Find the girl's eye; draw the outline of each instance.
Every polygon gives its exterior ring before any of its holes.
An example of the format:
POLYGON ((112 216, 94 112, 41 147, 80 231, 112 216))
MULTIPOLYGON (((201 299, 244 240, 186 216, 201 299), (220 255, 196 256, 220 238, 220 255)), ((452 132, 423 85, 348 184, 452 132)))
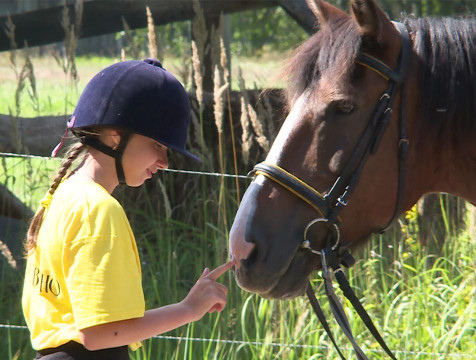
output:
POLYGON ((156 151, 162 152, 167 150, 167 147, 166 146, 159 143, 155 143, 155 147, 156 151))

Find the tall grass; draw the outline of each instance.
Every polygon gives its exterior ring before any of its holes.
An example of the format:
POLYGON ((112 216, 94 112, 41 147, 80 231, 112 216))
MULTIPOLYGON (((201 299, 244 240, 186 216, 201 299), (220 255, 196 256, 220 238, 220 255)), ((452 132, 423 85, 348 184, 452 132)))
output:
MULTIPOLYGON (((394 231, 389 234, 376 236, 355 256, 359 259, 349 273, 350 281, 391 348, 395 350, 399 359, 448 359, 460 354, 462 358, 474 358, 476 327, 476 277, 474 232, 469 227, 456 237, 448 235, 441 255, 431 254, 417 242, 419 232, 413 212, 403 222, 403 231, 394 231)), ((221 314, 208 315, 199 322, 178 329, 167 334, 181 339, 152 339, 144 342, 143 348, 132 354, 134 359, 303 359, 333 359, 338 357, 303 297, 288 302, 267 300, 240 290, 235 284, 231 274, 226 274, 223 281, 229 288, 227 309, 221 314), (234 340, 239 343, 193 341, 186 338, 234 340), (261 344, 244 343, 240 341, 257 342, 261 344), (272 343, 286 344, 278 347, 272 343)), ((157 198, 159 182, 154 180, 149 186, 136 190, 132 200, 142 205, 136 207, 128 206, 128 214, 134 229, 141 254, 144 292, 148 307, 160 306, 182 300, 205 266, 214 267, 225 261, 227 254, 226 233, 211 216, 221 209, 217 201, 208 201, 203 205, 200 197, 193 196, 182 206, 172 205, 172 217, 165 216, 164 200, 157 198), (190 221, 173 220, 182 211, 190 212, 190 221), (203 207, 207 207, 207 217, 202 212, 203 207)), ((24 325, 19 302, 23 276, 22 264, 16 270, 3 260, 0 264, 0 318, 2 324, 24 325)), ((0 329, 0 359, 12 359, 19 350, 21 360, 33 355, 26 330, 0 329)), ((346 311, 356 338, 372 359, 386 358, 354 312, 347 306, 346 311)), ((174 188, 186 188, 183 174, 163 172, 158 177, 171 194, 175 193, 174 188)), ((230 224, 237 208, 234 179, 225 179, 227 215, 230 224)), ((209 199, 219 199, 221 178, 205 177, 209 199)), ((330 314, 317 273, 314 286, 325 311, 330 314)), ((29 166, 16 166, 8 169, 15 178, 27 177, 29 166)), ((33 189, 36 196, 47 190, 47 172, 33 189)), ((339 344, 349 349, 346 339, 334 324, 332 328, 339 344)), ((23 189, 19 186, 15 193, 30 192, 29 185, 25 184, 23 189)), ((120 194, 127 204, 130 194, 120 194)), ((468 225, 471 221, 472 211, 467 211, 468 225)), ((242 187, 247 185, 247 180, 240 180, 242 187)), ((56 166, 56 160, 50 160, 51 166, 56 166)), ((39 166, 37 159, 31 167, 39 166)), ((349 357, 353 352, 346 350, 349 357)))
MULTIPOLYGON (((349 280, 390 347, 400 359, 421 359, 476 358, 476 318, 475 293, 476 283, 474 210, 468 205, 466 230, 456 232, 447 216, 445 223, 447 236, 441 254, 435 254, 419 243, 420 232, 415 208, 402 218, 400 230, 376 236, 356 255, 357 263, 349 272, 349 280)), ((164 171, 140 189, 120 190, 115 194, 125 206, 136 236, 142 262, 144 295, 148 309, 182 300, 206 266, 212 268, 226 261, 228 231, 238 207, 240 196, 248 184, 248 180, 175 173, 164 171)), ((235 285, 232 273, 227 273, 221 280, 229 288, 227 308, 220 314, 207 315, 201 320, 165 334, 174 338, 155 338, 145 341, 139 350, 131 353, 133 359, 335 359, 339 357, 303 297, 286 302, 269 300, 244 292, 235 285)), ((204 50, 203 38, 196 36, 191 64, 198 103, 191 103, 194 110, 191 144, 201 154, 205 170, 233 173, 237 171, 237 149, 241 148, 248 152, 249 157, 241 157, 250 167, 252 145, 267 149, 274 134, 269 104, 264 103, 255 108, 247 97, 245 80, 237 76, 238 68, 232 73, 233 84, 242 91, 242 114, 233 114, 223 109, 224 91, 229 105, 229 88, 224 57, 216 56, 215 122, 219 143, 204 136, 204 115, 201 62, 204 50), (223 130, 227 123, 233 129, 241 117, 244 136, 223 130), (232 154, 224 153, 222 143, 237 140, 232 154)), ((52 174, 58 167, 57 160, 2 158, 0 164, 0 181, 33 209, 48 188, 52 174)), ((45 107, 42 91, 53 83, 37 77, 38 111, 67 112, 74 106, 76 91, 71 91, 71 83, 75 83, 79 94, 90 76, 117 59, 101 59, 71 58, 69 54, 65 59, 69 65, 59 67, 65 80, 58 107, 45 107), (86 75, 74 77, 74 67, 79 75, 84 68, 86 75)), ((16 269, 0 254, 0 324, 24 325, 20 302, 24 267, 19 252, 13 254, 18 263, 16 269)), ((30 346, 27 330, 4 327, 0 329, 0 359, 31 359, 35 355, 30 346)), ((346 311, 357 340, 373 360, 387 358, 348 305, 346 311)), ((354 356, 347 341, 334 323, 331 328, 348 357, 354 356)), ((330 314, 319 277, 316 273, 313 283, 325 311, 330 314)), ((11 100, 3 81, 0 90, 0 114, 11 100)), ((20 115, 37 114, 29 110, 27 102, 20 102, 20 115)), ((174 72, 174 63, 183 60, 167 58, 167 68, 174 72)), ((132 42, 124 55, 137 51, 132 42)), ((47 96, 52 105, 57 99, 53 92, 47 96)), ((255 67, 261 69, 266 66, 262 57, 255 67)), ((449 214, 443 200, 441 206, 442 214, 449 214)), ((252 67, 242 63, 248 77, 252 67)), ((75 25, 69 24, 73 43, 75 25)), ((0 234, 0 241, 4 242, 8 234, 0 234)), ((150 39, 154 37, 151 26, 150 39)), ((39 64, 45 59, 35 59, 39 64)))

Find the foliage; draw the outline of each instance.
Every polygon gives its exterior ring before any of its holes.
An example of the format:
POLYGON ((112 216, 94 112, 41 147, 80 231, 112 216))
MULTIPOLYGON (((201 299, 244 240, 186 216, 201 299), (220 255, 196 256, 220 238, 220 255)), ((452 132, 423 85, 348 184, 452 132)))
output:
MULTIPOLYGON (((359 260, 349 272, 350 281, 389 345, 401 359, 419 359, 475 358, 476 314, 476 260, 474 209, 468 206, 466 230, 453 231, 451 222, 445 220, 446 236, 442 253, 433 253, 419 242, 420 231, 415 208, 400 219, 401 226, 388 234, 375 236, 356 256, 359 260)), ((164 171, 142 188, 131 191, 119 191, 116 195, 125 205, 137 239, 142 263, 144 292, 148 308, 179 301, 183 298, 205 266, 215 267, 227 259, 227 234, 238 206, 239 195, 246 187, 249 181, 218 177, 184 174, 164 171)), ((131 354, 134 359, 335 359, 337 355, 304 298, 298 298, 288 302, 267 300, 240 290, 229 273, 221 279, 229 288, 227 308, 222 314, 208 315, 199 322, 182 327, 165 335, 174 338, 158 337, 146 341, 141 349, 131 354)), ((270 49, 280 52, 299 43, 305 36, 281 9, 276 8, 232 15, 233 53, 260 55, 270 49)), ((37 73, 38 105, 32 106, 27 97, 19 102, 22 116, 41 114, 63 114, 70 111, 88 78, 116 58, 75 58, 80 76, 77 90, 70 89, 66 73, 48 74, 43 81, 37 73), (62 75, 64 79, 62 86, 57 85, 62 75), (45 96, 46 88, 53 89, 45 96)), ((48 187, 52 174, 58 165, 56 160, 2 157, 0 164, 0 181, 33 209, 48 187)), ((11 247, 19 267, 13 268, 0 254, 0 324, 24 325, 20 302, 24 268, 19 248, 11 247)), ((30 359, 35 355, 30 346, 27 329, 0 327, 0 359, 30 359)), ((165 65, 173 67, 190 38, 189 23, 159 26, 159 38, 168 55, 165 65)), ((403 9, 407 12, 441 14, 454 10, 464 2, 433 1, 389 1, 380 1, 395 14, 403 9)), ((386 358, 353 311, 346 307, 347 314, 357 340, 373 360, 386 358)), ((10 94, 15 92, 15 80, 4 80, 5 71, 0 71, 0 113, 6 104, 13 104, 10 94)), ((268 58, 262 57, 258 64, 247 63, 245 76, 249 76, 254 65, 266 80, 269 76, 264 72, 271 62, 263 61, 276 56, 273 52, 268 58)), ((330 311, 323 294, 322 283, 317 273, 313 283, 326 313, 330 311)), ((349 357, 353 355, 343 334, 333 325, 332 330, 349 357)), ((135 40, 142 52, 146 52, 145 30, 137 30, 135 40)), ((226 172, 231 172, 230 153, 221 158, 226 172)), ((215 170, 213 162, 206 157, 203 168, 215 170)), ((217 154, 215 143, 206 138, 212 154, 217 154)), ((51 59, 34 58, 35 66, 40 62, 51 63, 51 59)), ((3 233, 0 240, 11 245, 7 240, 11 234, 3 233)), ((346 1, 336 0, 339 6, 346 6, 346 1)), ((466 2, 467 9, 472 9, 473 3, 466 2)), ((257 80, 247 78, 248 84, 257 80)))
MULTIPOLYGON (((234 13, 229 16, 230 25, 231 51, 236 56, 258 56, 266 50, 281 51, 289 49, 306 39, 307 35, 303 29, 280 7, 234 13)), ((184 21, 158 26, 156 32, 163 51, 167 56, 180 57, 184 48, 191 40, 191 30, 190 21, 184 21)), ((134 42, 142 52, 147 53, 147 29, 138 29, 133 31, 134 42)), ((116 35, 117 39, 126 44, 124 31, 116 35)), ((128 52, 130 44, 124 47, 128 52)))
MULTIPOLYGON (((474 221, 474 209, 470 209, 467 220, 468 228, 455 238, 449 230, 442 254, 432 254, 418 242, 419 232, 415 209, 402 219, 402 226, 385 235, 377 235, 356 255, 357 263, 349 272, 350 281, 391 348, 396 350, 398 359, 446 359, 455 356, 471 357, 476 351, 474 339, 476 335, 476 255, 474 221)), ((148 307, 158 306, 178 301, 183 298, 204 266, 216 267, 227 258, 226 228, 221 221, 230 224, 237 208, 234 180, 225 179, 226 214, 228 219, 217 222, 220 178, 164 172, 148 186, 118 195, 123 203, 128 204, 128 214, 135 232, 141 255, 144 291, 148 307), (166 188, 172 205, 172 219, 165 216, 165 198, 157 199, 154 187, 159 187, 159 180, 166 188), (206 192, 193 192, 182 204, 172 197, 178 191, 189 189, 195 181, 200 188, 204 184, 206 192), (173 220, 180 213, 189 213, 188 221, 173 220)), ((144 342, 144 346, 132 355, 134 359, 278 359, 333 359, 336 354, 305 299, 299 298, 288 302, 263 299, 238 289, 231 273, 224 276, 223 281, 229 289, 227 309, 221 314, 208 315, 200 321, 165 334, 174 338, 155 338, 144 342)), ((0 316, 2 324, 24 325, 20 304, 23 268, 14 269, 0 259, 0 316)), ((33 358, 26 330, 0 328, 0 359, 12 359, 18 351, 20 359, 33 358)), ((31 168, 53 168, 57 166, 56 160, 39 160, 6 158, 9 177, 17 179, 27 177, 31 168)), ((346 310, 358 342, 364 347, 372 359, 386 358, 348 305, 346 310)), ((42 176, 15 188, 16 193, 27 199, 32 195, 36 198, 45 191, 50 175, 46 171, 42 176)), ((331 314, 317 273, 313 283, 326 313, 331 314)), ((336 325, 331 322, 333 331, 344 348, 349 348, 347 341, 336 325)), ((240 180, 240 186, 246 186, 248 181, 240 180)), ((351 350, 346 350, 347 356, 352 356, 351 350)))
POLYGON ((308 35, 281 7, 276 8, 270 8, 233 14, 231 17, 232 41, 231 49, 232 53, 246 55, 260 55, 266 50, 281 51, 286 50, 294 47, 306 39, 308 35))
MULTIPOLYGON (((272 7, 263 9, 233 13, 229 16, 230 22, 229 28, 231 43, 231 51, 234 55, 243 56, 259 56, 267 51, 283 51, 294 47, 306 39, 308 35, 281 7, 272 7)), ((449 1, 445 0, 402 0, 398 1, 392 0, 378 0, 379 5, 394 19, 399 19, 402 13, 418 16, 448 16, 453 15, 466 16, 476 11, 476 2, 464 0, 449 1)), ((170 57, 180 57, 184 48, 191 40, 191 28, 189 20, 158 26, 157 30, 159 43, 163 46, 162 50, 170 57)), ((144 53, 147 51, 147 29, 139 29, 133 31, 135 42, 144 53)), ((330 0, 329 2, 345 10, 349 8, 349 0, 330 0)), ((126 35, 122 32, 116 36, 120 41, 126 35)), ((126 50, 131 45, 125 45, 126 50)))

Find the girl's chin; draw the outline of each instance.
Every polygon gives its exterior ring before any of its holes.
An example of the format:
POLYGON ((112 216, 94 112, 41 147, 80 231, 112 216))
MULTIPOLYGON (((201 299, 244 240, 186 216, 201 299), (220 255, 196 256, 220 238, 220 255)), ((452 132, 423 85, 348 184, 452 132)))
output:
POLYGON ((144 184, 146 180, 150 179, 148 177, 141 180, 139 179, 135 179, 132 181, 126 181, 127 185, 127 186, 132 187, 138 187, 144 184))
POLYGON ((135 175, 133 179, 127 179, 127 185, 131 187, 138 187, 145 183, 147 180, 152 178, 154 176, 153 175, 151 171, 147 169, 141 175, 141 177, 135 175))

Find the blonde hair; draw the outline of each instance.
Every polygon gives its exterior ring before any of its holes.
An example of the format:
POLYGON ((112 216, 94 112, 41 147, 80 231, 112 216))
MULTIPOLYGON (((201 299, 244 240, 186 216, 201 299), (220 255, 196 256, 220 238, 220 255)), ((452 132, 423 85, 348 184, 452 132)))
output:
MULTIPOLYGON (((67 173, 72 164, 79 156, 83 152, 87 149, 87 146, 78 141, 70 147, 65 155, 64 159, 58 172, 56 176, 47 193, 47 197, 52 196, 67 173)), ((43 216, 46 208, 42 200, 42 205, 31 220, 29 228, 26 236, 25 245, 25 250, 27 254, 36 247, 37 238, 41 224, 42 224, 43 216)))

